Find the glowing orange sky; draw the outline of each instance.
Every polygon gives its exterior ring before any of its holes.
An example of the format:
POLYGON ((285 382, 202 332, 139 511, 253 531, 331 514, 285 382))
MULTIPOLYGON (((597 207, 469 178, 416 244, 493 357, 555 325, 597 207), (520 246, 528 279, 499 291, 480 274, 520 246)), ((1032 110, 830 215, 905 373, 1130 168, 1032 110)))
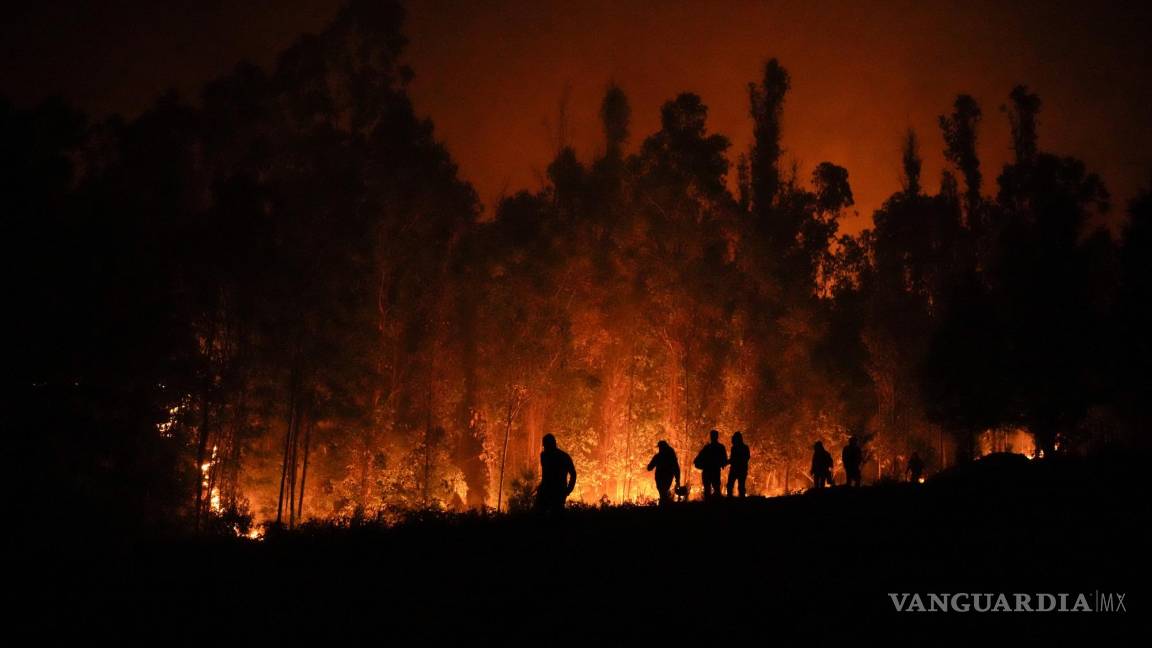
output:
MULTIPOLYGON (((847 167, 861 217, 846 225, 852 232, 865 225, 873 209, 898 187, 898 141, 909 125, 921 134, 927 187, 937 185, 943 145, 935 121, 959 91, 973 94, 984 108, 981 149, 987 194, 995 193, 995 178, 1008 153, 1007 124, 998 108, 1014 83, 1025 82, 1042 97, 1041 146, 1050 151, 1078 156, 1104 177, 1120 208, 1149 178, 1152 171, 1152 87, 1148 3, 858 2, 545 2, 526 0, 455 2, 436 0, 411 3, 409 61, 417 73, 411 89, 418 110, 429 117, 487 206, 503 191, 535 186, 554 149, 558 104, 569 89, 568 141, 588 160, 600 141, 597 106, 609 78, 626 90, 633 106, 633 147, 657 126, 659 104, 683 90, 698 92, 710 108, 710 128, 733 139, 733 154, 748 148, 747 83, 757 78, 764 60, 775 55, 791 71, 794 85, 785 110, 785 147, 806 177, 814 165, 825 159, 847 167)), ((164 9, 142 2, 117 2, 105 7, 27 7, 3 28, 1 52, 9 62, 0 90, 26 103, 49 93, 61 93, 93 111, 139 112, 164 87, 175 86, 194 96, 196 86, 244 57, 265 64, 300 31, 317 31, 339 6, 339 0, 256 0, 238 7, 224 2, 164 9)))
POLYGON ((585 2, 549 7, 530 1, 499 2, 499 10, 447 2, 417 3, 411 16, 412 60, 418 75, 412 89, 418 107, 432 115, 440 132, 487 204, 505 187, 535 186, 554 146, 543 120, 556 124, 559 100, 569 88, 570 140, 584 159, 591 156, 600 140, 596 109, 609 78, 625 88, 634 109, 633 143, 657 128, 660 103, 686 89, 699 93, 710 107, 710 128, 732 138, 734 152, 747 149, 750 138, 746 84, 758 78, 764 60, 775 55, 790 70, 794 84, 785 111, 785 147, 806 178, 814 165, 826 159, 847 167, 862 218, 847 227, 855 231, 887 196, 898 189, 900 134, 910 125, 921 134, 927 186, 935 187, 943 161, 936 116, 947 111, 957 92, 973 93, 985 110, 981 150, 988 194, 1008 153, 1008 126, 998 108, 1015 82, 1027 83, 1046 101, 1041 124, 1042 147, 1082 157, 1122 196, 1130 196, 1152 171, 1152 97, 1148 76, 1147 11, 1140 30, 1132 16, 1092 9, 1004 9, 1000 3, 928 6, 941 3, 585 2))

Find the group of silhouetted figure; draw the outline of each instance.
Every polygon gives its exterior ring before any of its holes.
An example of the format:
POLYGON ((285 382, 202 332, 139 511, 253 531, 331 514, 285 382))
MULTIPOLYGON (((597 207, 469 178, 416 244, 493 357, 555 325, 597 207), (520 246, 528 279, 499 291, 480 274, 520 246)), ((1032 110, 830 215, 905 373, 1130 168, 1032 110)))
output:
MULTIPOLYGON (((719 440, 719 432, 711 429, 708 443, 702 447, 693 461, 693 466, 701 472, 704 501, 713 501, 722 497, 745 497, 751 453, 740 431, 731 436, 731 454, 719 440), (727 466, 728 472, 725 493, 721 492, 722 471, 727 466)), ((576 470, 572 457, 558 447, 554 434, 545 434, 542 440, 543 448, 540 456, 541 481, 537 491, 536 507, 542 513, 555 513, 562 510, 576 483, 576 470)), ((647 471, 653 471, 660 505, 665 506, 678 499, 687 500, 689 489, 681 484, 681 469, 676 452, 665 440, 657 442, 657 451, 648 464, 647 471)), ((834 459, 819 440, 813 446, 811 473, 814 489, 822 489, 833 485, 834 459)), ((858 487, 862 485, 861 467, 864 459, 857 437, 851 436, 840 454, 847 486, 858 487)), ((917 452, 913 452, 908 461, 905 472, 913 483, 923 483, 925 464, 917 452)))

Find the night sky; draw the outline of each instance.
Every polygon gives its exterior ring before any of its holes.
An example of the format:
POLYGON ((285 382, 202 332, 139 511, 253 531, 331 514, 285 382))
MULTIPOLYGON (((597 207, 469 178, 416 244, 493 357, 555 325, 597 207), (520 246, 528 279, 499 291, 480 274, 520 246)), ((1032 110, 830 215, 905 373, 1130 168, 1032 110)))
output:
MULTIPOLYGON (((1148 181, 1152 167, 1152 39, 1152 13, 1147 2, 886 2, 882 3, 662 2, 436 1, 411 3, 408 60, 417 74, 410 89, 419 112, 433 118, 438 131, 487 206, 502 192, 537 186, 557 142, 558 106, 568 94, 568 140, 586 160, 600 143, 597 107, 610 79, 627 91, 633 107, 632 148, 657 127, 660 103, 685 89, 699 93, 711 109, 710 128, 733 139, 732 159, 750 143, 746 85, 757 78, 767 57, 777 56, 793 76, 785 114, 784 145, 805 176, 824 159, 847 166, 861 216, 845 224, 850 232, 865 226, 873 209, 899 187, 899 138, 909 125, 921 134, 927 186, 935 188, 943 160, 936 116, 948 112, 957 92, 974 94, 984 110, 981 151, 987 194, 995 193, 995 178, 1009 154, 1007 121, 998 109, 1015 83, 1025 83, 1042 97, 1041 148, 1081 158, 1104 178, 1114 196, 1115 223, 1128 199, 1148 181)), ((92 113, 137 114, 168 86, 194 97, 199 85, 246 59, 266 66, 299 32, 319 30, 338 10, 341 0, 171 1, 110 0, 105 2, 40 2, 9 10, 0 27, 0 91, 22 106, 59 94, 92 113)))

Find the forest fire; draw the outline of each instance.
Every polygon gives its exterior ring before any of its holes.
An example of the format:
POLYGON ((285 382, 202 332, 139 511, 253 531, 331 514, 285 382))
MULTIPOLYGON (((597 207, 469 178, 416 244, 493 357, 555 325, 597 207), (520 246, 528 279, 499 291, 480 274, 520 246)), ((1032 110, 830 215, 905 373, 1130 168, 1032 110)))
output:
POLYGON ((998 428, 985 431, 979 437, 979 455, 982 456, 994 453, 1011 453, 1020 454, 1030 459, 1037 457, 1037 449, 1033 434, 1025 428, 998 428))
POLYGON ((217 454, 218 446, 213 445, 210 458, 207 462, 200 464, 201 478, 200 488, 205 492, 209 494, 208 501, 210 510, 217 513, 221 511, 220 494, 220 488, 214 484, 214 479, 213 468, 218 462, 217 454))
MULTIPOLYGON (((580 474, 571 499, 588 504, 654 501, 657 495, 647 464, 661 439, 677 452, 685 483, 699 483, 691 462, 713 428, 726 440, 739 431, 751 449, 750 493, 788 495, 812 486, 811 445, 820 440, 834 457, 856 436, 868 481, 904 480, 911 455, 922 457, 928 474, 982 454, 1074 452, 1122 433, 1139 394, 1121 374, 1135 366, 1115 351, 1052 353, 1136 331, 1144 298, 1101 268, 1137 274, 1145 257, 1139 237, 1117 241, 1096 223, 1110 207, 1102 180, 1077 160, 1045 151, 1038 131, 1041 98, 1024 85, 1004 88, 1003 125, 1011 134, 1013 156, 988 187, 977 155, 983 112, 974 96, 941 97, 936 112, 943 150, 921 151, 935 136, 908 131, 899 143, 900 186, 872 215, 872 228, 846 234, 840 226, 856 205, 848 169, 830 160, 805 168, 784 156, 793 76, 780 60, 768 57, 749 86, 736 84, 753 138, 745 150, 712 129, 706 98, 686 91, 640 109, 660 113, 650 132, 638 132, 627 88, 606 83, 599 107, 600 145, 582 155, 560 137, 538 188, 504 195, 485 209, 409 99, 400 6, 351 3, 322 33, 293 45, 269 70, 244 66, 206 85, 201 104, 165 100, 137 119, 90 126, 60 117, 60 150, 35 153, 70 170, 51 204, 91 206, 24 221, 31 241, 65 230, 78 242, 57 258, 26 260, 47 273, 29 308, 56 322, 92 322, 92 330, 123 332, 57 373, 104 367, 65 385, 108 385, 127 379, 113 413, 92 412, 92 421, 143 420, 139 454, 181 496, 167 510, 181 511, 197 527, 232 516, 290 527, 312 520, 394 518, 412 510, 518 510, 531 506, 544 434, 553 434, 580 474), (928 154, 948 161, 937 185, 921 174, 928 154)), ((3 118, 36 121, 38 112, 15 111, 3 118)), ((1133 227, 1142 222, 1144 203, 1134 204, 1133 227)))
POLYGON ((330 642, 383 645, 761 645, 793 634, 846 645, 972 629, 1010 646, 1009 630, 1089 628, 1091 646, 1128 642, 1152 542, 1152 513, 1142 488, 1152 444, 1152 188, 1140 186, 1152 164, 1150 3, 748 2, 288 0, 233 3, 19 2, 0 24, 6 64, 0 66, 0 236, 7 302, 3 427, 25 507, 15 512, 16 604, 31 600, 27 637, 74 627, 95 643, 231 643, 288 644, 314 634, 330 642), (1029 610, 1029 601, 1075 599, 1075 609, 1029 610))

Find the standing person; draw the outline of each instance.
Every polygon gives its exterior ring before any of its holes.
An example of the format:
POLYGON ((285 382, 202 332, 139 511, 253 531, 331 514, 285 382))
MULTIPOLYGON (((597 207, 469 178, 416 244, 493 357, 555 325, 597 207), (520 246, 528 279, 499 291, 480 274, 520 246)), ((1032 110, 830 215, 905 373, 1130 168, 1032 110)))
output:
POLYGON ((908 461, 907 471, 910 475, 910 480, 914 483, 918 483, 922 481, 925 466, 923 461, 917 452, 914 451, 908 461))
POLYGON ((813 478, 815 488, 822 489, 827 485, 832 484, 832 475, 833 461, 832 457, 824 448, 821 441, 816 441, 813 447, 813 453, 811 469, 811 474, 813 478))
POLYGON ((862 454, 856 436, 851 436, 848 445, 843 448, 842 453, 842 461, 846 475, 846 483, 850 486, 860 486, 862 481, 861 470, 862 454))
POLYGON ((674 480, 676 488, 680 488, 680 468, 676 453, 666 441, 662 440, 657 443, 658 450, 647 466, 647 470, 651 471, 655 469, 655 481, 659 496, 659 505, 664 506, 672 502, 671 488, 674 480))
POLYGON ((702 471, 702 479, 705 501, 721 497, 721 470, 729 463, 725 446, 718 441, 719 432, 715 430, 710 430, 710 442, 703 447, 693 462, 694 466, 702 471))
POLYGON ((558 448, 555 436, 549 433, 542 438, 543 450, 540 455, 541 475, 541 482, 537 490, 536 509, 543 514, 559 513, 563 511, 567 497, 574 489, 576 482, 576 471, 571 456, 558 448))
POLYGON ((736 431, 731 438, 731 451, 726 491, 728 497, 732 497, 734 484, 738 485, 738 492, 740 497, 746 497, 746 482, 750 457, 750 447, 743 442, 742 432, 736 431))

